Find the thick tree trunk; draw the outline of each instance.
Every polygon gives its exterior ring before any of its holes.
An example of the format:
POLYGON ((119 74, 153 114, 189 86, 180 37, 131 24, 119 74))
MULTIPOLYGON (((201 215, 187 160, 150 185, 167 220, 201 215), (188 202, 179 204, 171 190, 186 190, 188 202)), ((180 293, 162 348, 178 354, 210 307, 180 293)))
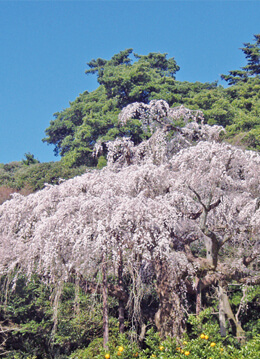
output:
POLYGON ((224 295, 223 288, 219 285, 218 289, 219 305, 219 315, 220 333, 222 337, 225 337, 226 335, 226 322, 224 306, 224 295))
MULTIPOLYGON (((124 312, 125 314, 124 301, 120 299, 119 300, 119 307, 118 311, 119 317, 119 333, 124 333, 124 312)), ((123 286, 123 266, 122 251, 120 251, 119 253, 119 257, 118 276, 118 285, 122 291, 122 292, 124 291, 123 286)))
POLYGON ((220 300, 221 304, 220 305, 221 309, 225 314, 230 321, 232 321, 236 329, 236 337, 241 341, 243 341, 245 337, 245 333, 242 327, 241 328, 241 323, 238 321, 237 320, 234 315, 229 302, 228 297, 224 289, 219 286, 219 292, 221 293, 220 300))
POLYGON ((212 193, 211 192, 208 199, 208 203, 207 205, 203 204, 199 196, 196 191, 193 190, 203 207, 202 213, 200 221, 201 230, 205 235, 206 258, 212 266, 217 267, 218 259, 218 254, 220 246, 217 237, 214 232, 211 232, 207 227, 207 219, 209 211, 217 206, 220 202, 220 201, 215 202, 217 203, 211 204, 212 197, 212 193))
POLYGON ((196 277, 196 315, 199 315, 201 310, 201 282, 200 278, 196 277))
MULTIPOLYGON (((207 259, 214 268, 216 268, 217 267, 218 259, 219 246, 216 238, 207 237, 205 240, 206 253, 206 257, 207 259)), ((205 230, 205 233, 207 236, 206 232, 205 230)))
POLYGON ((108 302, 107 283, 107 269, 106 258, 104 254, 102 262, 102 286, 103 306, 103 345, 105 349, 109 348, 107 347, 109 331, 108 316, 108 302))

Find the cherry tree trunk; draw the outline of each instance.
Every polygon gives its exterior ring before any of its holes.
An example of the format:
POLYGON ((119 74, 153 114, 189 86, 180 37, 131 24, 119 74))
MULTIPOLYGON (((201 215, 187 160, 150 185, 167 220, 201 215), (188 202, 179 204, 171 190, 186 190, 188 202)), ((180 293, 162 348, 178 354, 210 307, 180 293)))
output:
MULTIPOLYGON (((119 333, 124 333, 124 314, 125 310, 124 305, 124 301, 120 299, 119 300, 119 306, 118 310, 119 318, 119 333)), ((120 250, 119 254, 119 258, 118 275, 118 284, 121 290, 123 291, 123 264, 122 255, 122 251, 120 250)))
POLYGON ((220 333, 222 337, 225 337, 226 335, 226 322, 224 306, 224 293, 223 288, 219 285, 218 289, 219 305, 219 315, 220 333))
POLYGON ((109 333, 108 312, 108 299, 107 280, 107 269, 106 258, 107 257, 103 256, 102 263, 102 286, 103 306, 103 345, 106 350, 107 348, 108 339, 109 333))
POLYGON ((242 327, 241 328, 241 323, 236 319, 231 308, 226 291, 219 284, 219 294, 220 292, 219 299, 219 308, 221 308, 221 311, 220 324, 222 331, 221 335, 224 335, 225 333, 223 326, 224 325, 223 320, 224 316, 226 315, 228 319, 232 322, 235 328, 236 332, 236 336, 238 340, 243 341, 244 341, 245 337, 245 333, 242 327))
POLYGON ((201 281, 197 276, 196 278, 196 315, 199 315, 201 310, 201 281))
POLYGON ((215 240, 211 238, 207 238, 205 239, 206 253, 206 257, 207 259, 210 263, 212 265, 216 268, 217 267, 218 259, 219 246, 216 240, 215 240))

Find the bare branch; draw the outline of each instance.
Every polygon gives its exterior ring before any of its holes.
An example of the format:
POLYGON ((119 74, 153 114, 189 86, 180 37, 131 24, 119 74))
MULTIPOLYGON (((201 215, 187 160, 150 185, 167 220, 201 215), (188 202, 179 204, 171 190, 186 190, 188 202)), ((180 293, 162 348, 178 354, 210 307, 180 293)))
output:
POLYGON ((213 203, 208 206, 208 211, 210 211, 215 208, 221 203, 221 199, 220 198, 215 202, 213 203))
POLYGON ((254 253, 249 256, 243 258, 243 263, 245 266, 249 266, 249 264, 250 264, 258 257, 259 253, 254 253))
POLYGON ((196 196, 199 202, 203 207, 205 211, 207 211, 207 207, 206 206, 202 201, 200 196, 196 190, 189 185, 188 186, 188 187, 196 196))

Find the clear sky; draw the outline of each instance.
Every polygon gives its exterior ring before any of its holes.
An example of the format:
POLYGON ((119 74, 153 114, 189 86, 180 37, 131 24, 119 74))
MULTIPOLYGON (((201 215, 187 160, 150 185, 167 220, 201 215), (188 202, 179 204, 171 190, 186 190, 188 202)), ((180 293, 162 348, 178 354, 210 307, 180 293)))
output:
POLYGON ((153 1, 123 1, 82 1, 4 1, 0 1, 0 164, 21 160, 28 151, 42 162, 59 160, 53 153, 53 146, 49 146, 41 141, 45 135, 44 131, 53 118, 53 114, 69 106, 69 101, 73 101, 78 95, 86 90, 91 91, 97 87, 95 75, 85 75, 86 65, 91 59, 99 57, 109 59, 116 53, 127 48, 133 48, 135 52, 143 55, 152 52, 168 53, 170 57, 174 57, 181 69, 177 74, 177 80, 209 82, 220 80, 220 74, 236 69, 247 64, 240 48, 244 42, 252 42, 254 34, 260 33, 260 1, 205 0, 153 1))

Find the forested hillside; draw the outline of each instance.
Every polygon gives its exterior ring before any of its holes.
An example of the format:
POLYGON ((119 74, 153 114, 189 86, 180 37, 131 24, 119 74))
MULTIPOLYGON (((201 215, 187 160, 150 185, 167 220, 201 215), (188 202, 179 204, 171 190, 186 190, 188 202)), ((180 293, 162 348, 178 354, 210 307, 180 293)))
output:
POLYGON ((46 132, 45 142, 55 146, 55 153, 61 155, 61 162, 41 163, 28 152, 22 161, 0 165, 0 176, 2 195, 0 210, 0 263, 1 285, 0 316, 0 355, 4 358, 67 358, 76 359, 155 358, 166 359, 190 357, 195 359, 246 358, 258 359, 260 352, 260 266, 260 154, 260 35, 255 35, 255 42, 242 47, 248 65, 221 77, 228 82, 227 89, 215 83, 193 83, 176 81, 179 68, 174 58, 167 59, 167 54, 154 53, 139 55, 128 49, 113 56, 110 60, 94 59, 88 63, 87 76, 96 75, 100 86, 93 92, 83 92, 68 108, 56 113, 46 132))
POLYGON ((43 188, 46 183, 57 184, 61 181, 84 173, 86 169, 86 166, 82 166, 75 168, 70 168, 59 161, 57 162, 41 163, 33 158, 35 157, 30 154, 25 154, 26 159, 21 161, 13 162, 6 164, 0 164, 0 204, 9 199, 11 194, 15 192, 18 192, 25 195, 36 191, 43 188))

